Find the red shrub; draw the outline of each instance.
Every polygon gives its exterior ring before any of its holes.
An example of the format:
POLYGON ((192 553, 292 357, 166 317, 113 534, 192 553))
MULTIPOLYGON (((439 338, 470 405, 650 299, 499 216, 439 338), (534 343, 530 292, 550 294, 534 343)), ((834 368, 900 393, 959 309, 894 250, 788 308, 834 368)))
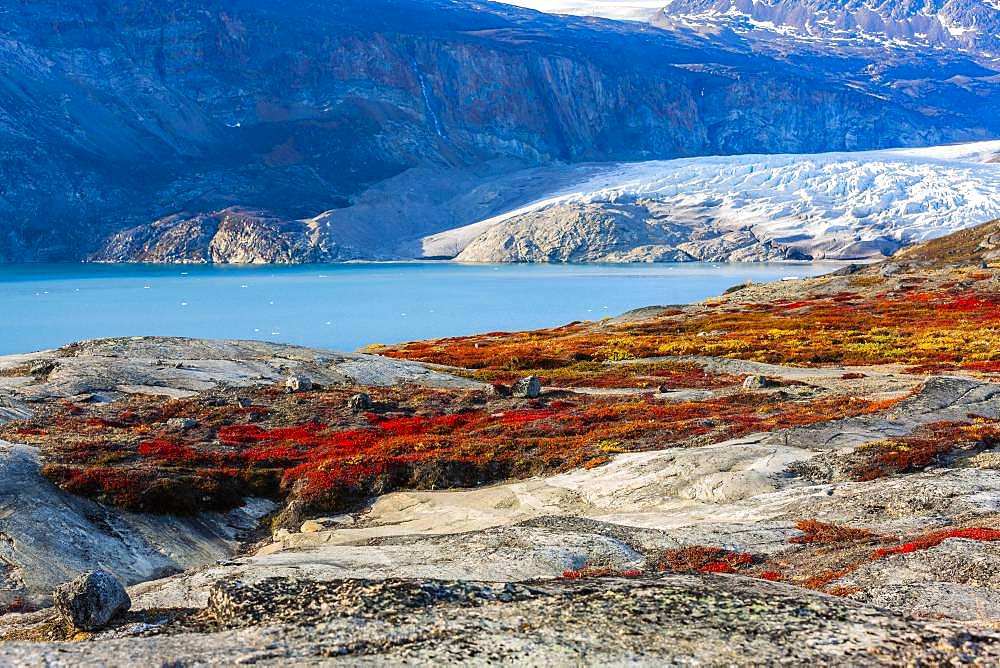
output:
POLYGON ((708 573, 733 573, 751 566, 754 561, 753 555, 746 553, 739 553, 716 547, 706 546, 691 546, 666 551, 661 555, 657 568, 661 570, 666 570, 678 572, 697 571, 708 573))
POLYGON ((797 523, 797 527, 804 535, 791 537, 788 542, 794 544, 830 544, 868 539, 872 537, 873 533, 867 529, 855 528, 820 522, 816 520, 802 520, 797 523))
POLYGON ((525 410, 513 410, 505 411, 501 416, 502 423, 506 425, 516 425, 525 424, 551 417, 556 414, 556 410, 534 409, 529 409, 525 410))
POLYGON ((562 574, 562 578, 575 579, 591 577, 638 577, 642 575, 642 571, 638 570, 616 571, 609 567, 584 566, 582 569, 566 571, 562 574))
POLYGON ((973 527, 967 528, 945 530, 931 533, 910 542, 904 543, 896 547, 876 550, 871 556, 871 560, 878 560, 891 555, 912 553, 932 548, 949 539, 964 539, 985 542, 1000 541, 1000 530, 985 528, 973 527))
POLYGON ((137 451, 140 456, 160 459, 161 461, 173 463, 175 462, 180 463, 188 462, 197 458, 198 454, 194 449, 166 440, 157 439, 141 443, 138 447, 137 451))
POLYGON ((223 427, 218 430, 217 436, 222 443, 229 445, 245 445, 257 442, 264 439, 267 433, 265 430, 255 425, 235 425, 223 427))

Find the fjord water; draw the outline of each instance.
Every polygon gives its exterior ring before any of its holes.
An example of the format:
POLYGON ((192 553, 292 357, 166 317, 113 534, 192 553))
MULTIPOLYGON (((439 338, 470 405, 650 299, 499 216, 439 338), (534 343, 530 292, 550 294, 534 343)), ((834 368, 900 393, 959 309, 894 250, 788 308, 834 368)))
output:
POLYGON ((57 347, 76 340, 111 336, 156 335, 270 340, 340 350, 352 350, 368 344, 560 325, 575 320, 594 320, 643 306, 687 303, 712 296, 737 283, 814 275, 830 270, 829 264, 709 264, 703 263, 620 265, 471 265, 427 262, 253 267, 62 264, 58 265, 0 265, 0 355, 57 347))

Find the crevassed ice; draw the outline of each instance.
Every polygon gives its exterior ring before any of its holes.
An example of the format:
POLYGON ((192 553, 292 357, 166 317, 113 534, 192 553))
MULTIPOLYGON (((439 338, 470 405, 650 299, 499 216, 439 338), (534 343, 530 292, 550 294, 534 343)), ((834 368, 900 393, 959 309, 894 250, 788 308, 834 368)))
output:
POLYGON ((676 211, 679 220, 688 215, 738 227, 751 226, 760 238, 810 237, 820 242, 834 237, 867 240, 890 237, 904 242, 920 241, 1000 217, 1000 161, 1000 141, 949 146, 846 153, 718 156, 632 163, 620 163, 580 168, 581 182, 483 222, 431 236, 424 243, 461 249, 490 227, 515 216, 557 205, 653 200, 676 211))

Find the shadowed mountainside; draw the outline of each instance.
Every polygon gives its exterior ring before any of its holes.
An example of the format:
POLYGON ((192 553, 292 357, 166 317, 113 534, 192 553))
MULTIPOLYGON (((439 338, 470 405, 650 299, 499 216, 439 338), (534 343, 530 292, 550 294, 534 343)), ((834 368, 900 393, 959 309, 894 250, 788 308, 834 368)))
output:
MULTIPOLYGON (((183 212, 190 217, 235 206, 263 210, 282 219, 306 218, 350 204, 364 189, 413 167, 464 177, 474 168, 489 175, 561 161, 633 160, 713 153, 792 152, 921 144, 986 137, 996 130, 993 114, 973 113, 966 91, 900 92, 832 70, 823 59, 780 59, 753 53, 738 37, 718 40, 683 31, 666 32, 641 25, 556 17, 492 3, 390 0, 305 1, 278 5, 258 0, 144 2, 140 0, 44 0, 0 9, 0 211, 6 220, 0 240, 0 260, 78 260, 114 231, 183 212)), ((397 229, 383 220, 350 221, 344 243, 322 250, 316 260, 378 255, 379 243, 421 236, 441 229, 397 229)), ((973 66, 959 57, 930 55, 919 64, 931 78, 973 66)), ((988 89, 976 99, 991 109, 994 92, 988 89)), ((332 217, 332 239, 340 239, 337 218, 332 217)))

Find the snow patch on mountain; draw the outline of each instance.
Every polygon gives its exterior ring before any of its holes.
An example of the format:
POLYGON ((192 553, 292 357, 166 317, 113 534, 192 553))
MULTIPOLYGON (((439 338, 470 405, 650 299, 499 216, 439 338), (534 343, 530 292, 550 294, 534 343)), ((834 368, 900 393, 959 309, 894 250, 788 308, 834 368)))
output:
POLYGON ((503 3, 554 14, 597 17, 621 20, 646 21, 663 8, 666 0, 507 0, 503 3))
POLYGON ((938 0, 900 3, 881 0, 507 0, 507 3, 549 13, 599 17, 620 20, 650 21, 660 27, 717 32, 724 27, 742 34, 753 33, 764 39, 775 36, 825 43, 881 44, 886 47, 954 48, 995 55, 1000 47, 1000 3, 996 0, 938 0))
POLYGON ((498 227, 517 219, 523 234, 525 216, 543 226, 546 210, 588 209, 637 205, 667 213, 660 222, 700 229, 747 231, 762 243, 773 242, 820 259, 855 259, 861 249, 872 254, 950 233, 1000 216, 1000 140, 951 146, 844 153, 722 156, 566 168, 580 171, 580 182, 493 218, 423 238, 424 256, 455 256, 488 233, 496 237, 498 227))

